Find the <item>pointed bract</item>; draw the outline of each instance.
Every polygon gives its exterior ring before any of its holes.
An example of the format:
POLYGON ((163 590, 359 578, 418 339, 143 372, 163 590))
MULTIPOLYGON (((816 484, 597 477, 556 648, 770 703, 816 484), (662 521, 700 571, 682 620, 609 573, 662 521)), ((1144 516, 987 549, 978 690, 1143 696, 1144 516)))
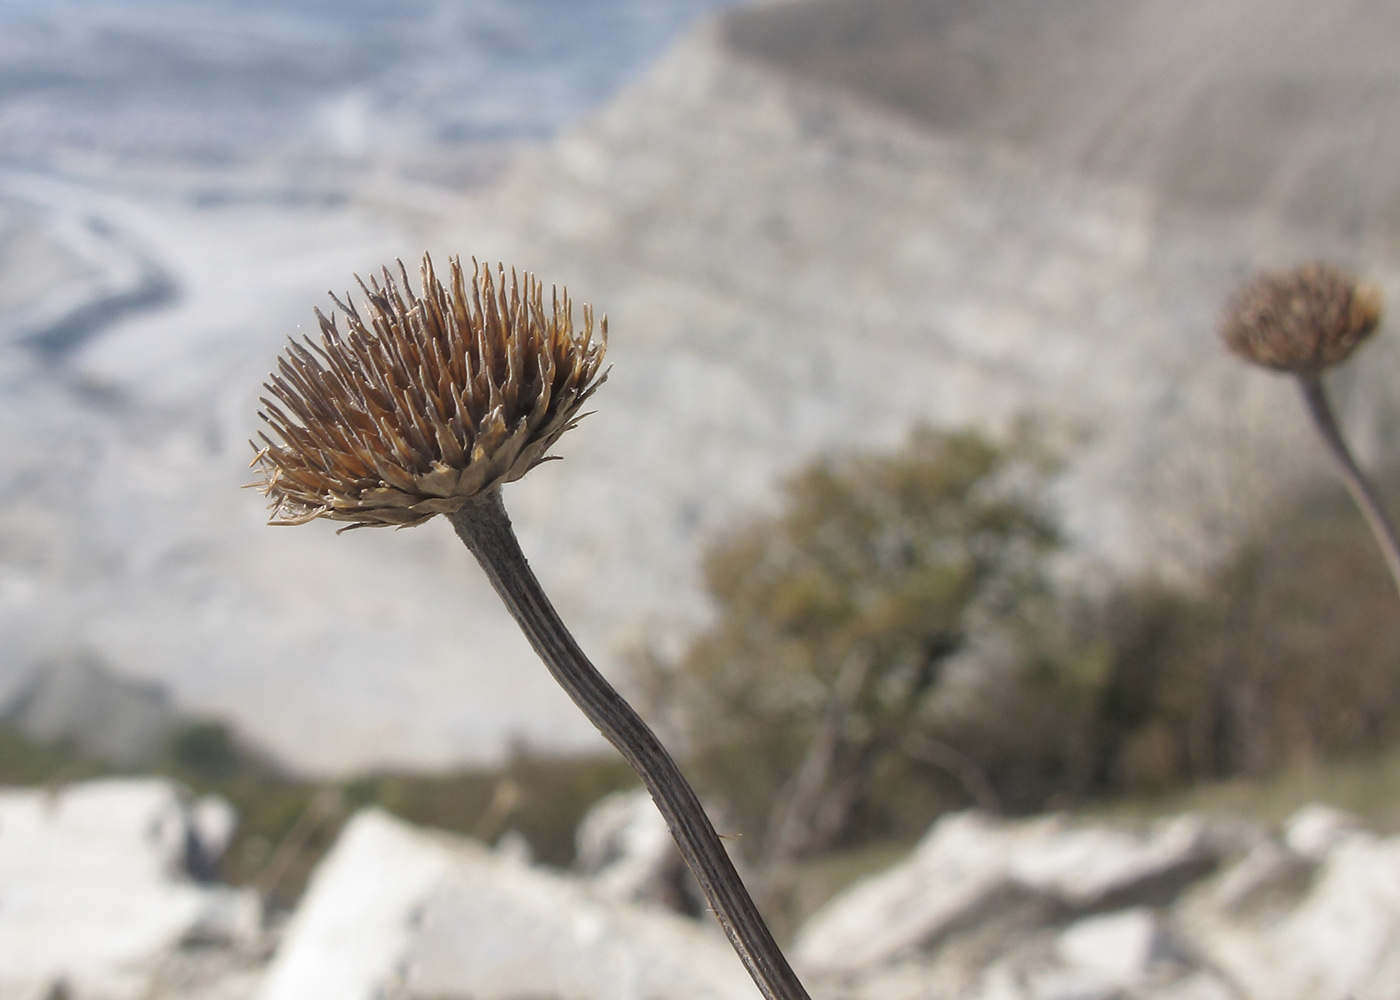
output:
POLYGON ((347 329, 317 311, 321 341, 291 342, 269 379, 259 415, 266 425, 253 464, 262 472, 261 490, 269 499, 274 524, 299 524, 320 517, 349 522, 349 527, 417 525, 437 514, 457 511, 472 497, 524 476, 578 418, 581 405, 607 377, 601 366, 606 346, 607 318, 594 338, 592 308, 583 306, 583 328, 575 330, 568 292, 559 290, 546 306, 540 282, 532 275, 474 265, 469 281, 456 257, 451 259, 447 284, 439 283, 428 255, 422 260, 422 297, 414 297, 401 262, 399 283, 386 269, 367 286, 361 281, 364 313, 332 296, 347 329))

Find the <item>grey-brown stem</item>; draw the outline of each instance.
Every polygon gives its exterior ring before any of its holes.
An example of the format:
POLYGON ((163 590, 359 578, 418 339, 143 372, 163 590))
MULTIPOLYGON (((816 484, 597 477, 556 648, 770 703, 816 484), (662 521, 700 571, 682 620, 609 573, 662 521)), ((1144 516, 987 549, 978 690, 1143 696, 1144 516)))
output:
POLYGON ((1394 527, 1384 510, 1371 485, 1353 458, 1337 423, 1324 388, 1318 376, 1299 375, 1299 381, 1307 408, 1330 453, 1337 464, 1345 485, 1364 516, 1378 544, 1395 585, 1400 591, 1400 544, 1394 527))
POLYGON ((532 572, 514 534, 498 489, 473 499, 465 508, 449 517, 460 538, 479 561, 488 578, 555 679, 641 777, 668 824, 683 857, 697 879, 726 935, 767 1000, 808 1000, 808 995, 777 945, 742 882, 692 788, 658 738, 590 662, 565 627, 532 572))

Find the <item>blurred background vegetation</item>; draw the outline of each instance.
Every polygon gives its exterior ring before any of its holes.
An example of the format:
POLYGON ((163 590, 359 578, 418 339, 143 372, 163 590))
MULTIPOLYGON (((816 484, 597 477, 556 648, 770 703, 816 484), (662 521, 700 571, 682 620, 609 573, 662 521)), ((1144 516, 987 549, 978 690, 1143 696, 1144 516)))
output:
POLYGON ((1340 486, 1321 482, 1287 506, 1191 591, 1171 590, 1149 581, 1092 597, 1057 572, 1054 518, 1036 501, 1054 467, 1021 439, 1005 444, 923 430, 897 453, 824 459, 790 480, 781 511, 758 518, 711 548, 706 569, 717 618, 677 661, 640 656, 643 685, 687 752, 689 768, 768 882, 769 905, 808 913, 824 888, 889 859, 890 846, 912 842, 943 811, 973 807, 1015 815, 1062 807, 1152 812, 1189 804, 1240 808, 1275 819, 1311 798, 1331 801, 1394 829, 1395 754, 1400 730, 1400 620, 1391 583, 1366 527, 1340 486))
MULTIPOLYGON (((1053 514, 1039 500, 1055 464, 1024 434, 1003 442, 919 429, 898 452, 826 457, 790 478, 779 507, 715 540, 704 567, 716 617, 678 659, 639 653, 631 687, 644 693, 649 715, 674 737, 691 775, 746 859, 768 882, 771 905, 805 911, 854 874, 887 859, 945 811, 970 807, 1011 814, 1071 806, 1114 811, 1231 806, 1274 816, 1313 797, 1333 801, 1388 829, 1400 828, 1400 814, 1387 806, 1400 786, 1400 626, 1394 592, 1366 528, 1340 486, 1322 483, 1292 504, 1189 593, 1144 583, 1091 599, 1059 575, 1053 514)), ((350 811, 373 802, 407 819, 495 841, 514 830, 543 864, 570 865, 576 824, 594 800, 636 783, 619 757, 551 757, 518 747, 503 764, 438 774, 374 773, 330 785, 290 776, 219 722, 198 721, 175 728, 151 770, 174 776, 197 794, 223 794, 239 809, 243 824, 220 874, 233 882, 258 884, 275 905, 289 906, 350 811)), ((0 783, 71 782, 126 770, 64 743, 44 744, 0 726, 0 783)))

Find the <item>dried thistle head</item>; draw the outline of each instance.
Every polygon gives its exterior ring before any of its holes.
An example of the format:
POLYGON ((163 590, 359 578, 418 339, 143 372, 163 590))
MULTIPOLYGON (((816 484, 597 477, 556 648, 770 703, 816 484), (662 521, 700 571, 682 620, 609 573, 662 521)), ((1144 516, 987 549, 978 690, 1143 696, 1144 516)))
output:
POLYGON ((361 281, 366 314, 331 296, 346 318, 346 333, 317 309, 321 343, 291 341, 267 384, 259 415, 266 424, 253 464, 262 472, 261 491, 269 498, 273 524, 301 524, 318 517, 350 522, 349 527, 420 524, 437 514, 457 512, 473 497, 518 478, 547 458, 546 452, 579 418, 579 408, 607 376, 600 369, 606 346, 606 317, 595 340, 591 307, 583 306, 583 329, 575 331, 568 291, 555 292, 547 306, 538 279, 476 265, 469 280, 453 257, 446 286, 438 280, 426 254, 421 265, 422 295, 415 297, 401 262, 402 291, 387 269, 367 286, 361 281))
POLYGON ((1228 303, 1221 322, 1222 337, 1230 350, 1245 359, 1267 367, 1303 375, 1315 375, 1347 358, 1378 326, 1381 314, 1381 292, 1376 286, 1358 285, 1351 275, 1326 263, 1310 263, 1293 270, 1260 273, 1243 286, 1228 303))

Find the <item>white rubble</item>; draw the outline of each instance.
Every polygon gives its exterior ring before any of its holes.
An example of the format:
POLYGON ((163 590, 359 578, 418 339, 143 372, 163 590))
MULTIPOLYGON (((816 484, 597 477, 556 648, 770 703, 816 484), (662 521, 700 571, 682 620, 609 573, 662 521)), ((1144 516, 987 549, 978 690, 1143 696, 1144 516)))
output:
POLYGON ((1356 817, 1331 807, 1320 804, 1311 804, 1298 811, 1288 822, 1283 833, 1284 841, 1291 850, 1304 857, 1319 861, 1325 857, 1328 851, 1359 830, 1361 825, 1356 817))
POLYGON ((1382 838, 1362 829, 1355 817, 1316 804, 1299 811, 1276 836, 1245 822, 1187 814, 1137 830, 1120 825, 1077 822, 1058 816, 1009 823, 970 812, 941 819, 907 860, 848 889, 811 918, 799 934, 793 953, 816 995, 841 1000, 1338 1000, 1378 1000, 1400 996, 1400 837, 1382 838))
POLYGON ((210 857, 221 857, 226 851, 236 831, 238 823, 237 810, 224 798, 213 794, 200 797, 190 806, 189 817, 192 831, 203 853, 210 857))
POLYGON ((1353 825, 1349 832, 1337 834, 1319 857, 1300 854, 1283 845, 1283 857, 1292 863, 1268 865, 1269 877, 1258 878, 1250 894, 1208 892, 1184 909, 1181 922, 1201 957, 1228 974, 1246 997, 1274 1000, 1380 1000, 1400 996, 1400 837, 1380 838, 1353 825))
POLYGON ((467 839, 417 829, 378 810, 368 808, 353 817, 312 879, 257 1000, 370 1000, 378 997, 489 1000, 547 997, 551 1000, 645 1000, 662 997, 690 1000, 750 1000, 759 994, 719 932, 654 907, 612 902, 590 891, 580 880, 521 865, 467 839))
POLYGON ((121 1000, 147 996, 159 969, 183 943, 252 944, 260 934, 261 908, 253 892, 195 882, 185 873, 187 855, 198 843, 191 812, 173 783, 161 778, 100 780, 66 787, 0 789, 0 997, 45 997, 60 984, 72 1000, 121 1000))
POLYGON ((1199 817, 1185 816, 1156 824, 1142 834, 1109 827, 1076 826, 1060 814, 1019 823, 1004 823, 978 813, 954 813, 935 824, 907 861, 859 884, 815 914, 801 930, 794 945, 795 958, 807 968, 820 973, 848 973, 935 946, 947 936, 1017 914, 1085 911, 1092 908, 1158 903, 1214 867, 1218 859, 1211 829, 1199 817))
POLYGON ((1058 957, 1068 966, 1097 974, 1106 985, 1119 988, 1138 986, 1148 982, 1158 968, 1179 963, 1181 959, 1179 949, 1166 929, 1159 914, 1147 908, 1136 908, 1085 918, 1073 924, 1060 934, 1055 944, 1058 957))
POLYGON ((591 807, 576 831, 576 868, 597 894, 616 901, 654 903, 691 915, 704 909, 703 896, 686 869, 665 820, 645 789, 609 794, 591 807))
MULTIPOLYGON (((211 802, 187 804, 168 781, 147 779, 95 782, 57 791, 0 791, 0 1000, 39 1000, 60 986, 72 1000, 754 1000, 757 990, 708 916, 694 921, 637 898, 654 889, 665 829, 641 792, 604 799, 579 832, 583 875, 549 872, 466 838, 417 828, 374 808, 354 815, 317 871, 267 966, 252 894, 193 882, 185 872, 204 817, 212 837, 223 836, 228 809, 211 802)), ((1381 838, 1334 808, 1309 805, 1275 833, 1242 819, 1188 814, 1142 825, 1049 816, 1011 822, 972 812, 943 817, 906 860, 851 887, 809 918, 790 952, 816 1000, 1391 1000, 1400 994, 1400 837, 1381 838)))

